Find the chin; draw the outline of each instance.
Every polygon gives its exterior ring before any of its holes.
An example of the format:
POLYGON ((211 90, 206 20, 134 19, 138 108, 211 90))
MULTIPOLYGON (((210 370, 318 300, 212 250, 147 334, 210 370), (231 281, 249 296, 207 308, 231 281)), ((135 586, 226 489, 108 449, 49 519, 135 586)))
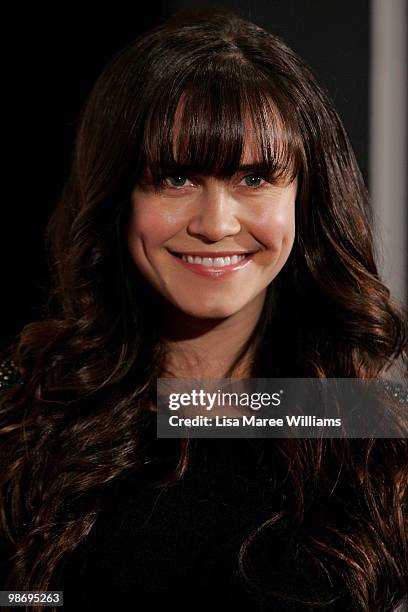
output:
POLYGON ((234 314, 234 312, 233 312, 220 309, 218 310, 212 310, 206 311, 202 310, 196 314, 192 314, 197 318, 208 319, 223 319, 228 317, 234 314))

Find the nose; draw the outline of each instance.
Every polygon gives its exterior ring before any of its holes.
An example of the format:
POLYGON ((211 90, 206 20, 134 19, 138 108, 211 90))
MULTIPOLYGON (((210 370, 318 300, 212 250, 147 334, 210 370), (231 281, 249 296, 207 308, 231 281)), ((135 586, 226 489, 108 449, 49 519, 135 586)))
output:
POLYGON ((209 241, 219 241, 225 237, 238 234, 241 230, 241 224, 238 218, 239 217, 238 204, 223 187, 213 186, 208 187, 210 188, 204 189, 194 208, 194 212, 191 217, 187 230, 190 235, 209 241))

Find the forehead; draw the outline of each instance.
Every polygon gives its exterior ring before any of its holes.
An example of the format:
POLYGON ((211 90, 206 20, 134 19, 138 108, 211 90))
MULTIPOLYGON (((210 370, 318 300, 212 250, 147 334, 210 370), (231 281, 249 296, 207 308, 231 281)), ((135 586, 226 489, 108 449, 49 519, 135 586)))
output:
MULTIPOLYGON (((260 133, 259 126, 257 131, 254 124, 257 119, 248 112, 244 112, 242 123, 242 150, 240 164, 245 165, 259 163, 263 162, 262 147, 259 136, 260 133)), ((185 148, 191 138, 191 125, 186 121, 188 113, 188 109, 186 109, 186 94, 182 94, 175 112, 172 127, 172 146, 173 156, 176 162, 180 159, 180 154, 185 148)), ((280 131, 281 135, 281 144, 287 137, 283 122, 278 112, 271 101, 270 108, 273 115, 274 131, 280 131)))

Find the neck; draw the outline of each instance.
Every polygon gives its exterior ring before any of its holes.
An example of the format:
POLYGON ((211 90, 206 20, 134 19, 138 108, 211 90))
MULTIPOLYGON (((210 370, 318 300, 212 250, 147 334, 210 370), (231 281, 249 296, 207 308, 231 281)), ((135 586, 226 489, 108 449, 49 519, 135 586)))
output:
POLYGON ((172 304, 166 301, 161 310, 160 322, 162 336, 165 340, 167 350, 166 363, 163 376, 182 378, 221 378, 229 376, 235 378, 246 378, 251 376, 253 361, 256 349, 255 345, 251 344, 236 366, 230 371, 236 359, 247 345, 253 335, 261 315, 265 299, 265 292, 258 296, 242 310, 228 317, 220 319, 197 318, 184 313, 172 304))

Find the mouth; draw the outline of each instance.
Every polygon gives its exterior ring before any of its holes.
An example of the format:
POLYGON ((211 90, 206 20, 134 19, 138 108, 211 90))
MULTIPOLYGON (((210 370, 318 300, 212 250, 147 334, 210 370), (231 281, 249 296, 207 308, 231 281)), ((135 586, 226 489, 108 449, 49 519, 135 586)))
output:
POLYGON ((186 269, 200 275, 213 278, 221 278, 234 272, 245 268, 255 254, 255 252, 237 253, 226 254, 210 257, 203 254, 199 255, 194 254, 180 253, 168 251, 186 269))
POLYGON ((225 268, 239 263, 255 253, 254 252, 238 253, 231 253, 220 255, 214 255, 214 256, 179 253, 170 251, 171 254, 185 262, 188 263, 210 268, 225 268))

